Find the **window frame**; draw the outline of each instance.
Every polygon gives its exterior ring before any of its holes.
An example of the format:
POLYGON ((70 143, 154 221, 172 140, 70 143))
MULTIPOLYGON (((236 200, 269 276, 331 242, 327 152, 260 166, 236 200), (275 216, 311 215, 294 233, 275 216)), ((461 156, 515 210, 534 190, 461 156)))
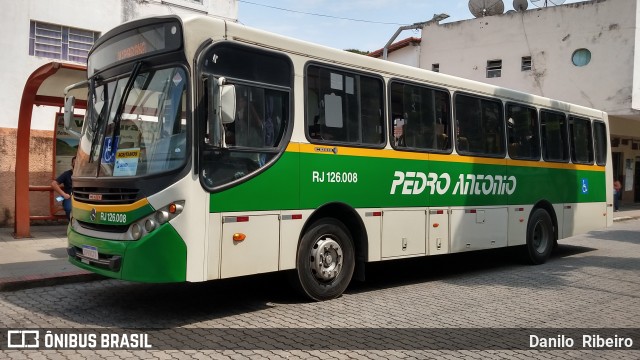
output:
POLYGON ((101 33, 98 31, 69 26, 31 19, 29 26, 29 55, 42 58, 73 62, 83 64, 87 64, 90 51, 96 43, 101 33), (57 32, 59 33, 59 37, 53 37, 42 34, 38 34, 38 29, 57 32), (59 52, 50 51, 42 49, 38 49, 37 44, 59 48, 59 52), (44 43, 38 42, 38 38, 43 39, 48 38, 56 43, 44 43), (81 41, 77 37, 92 38, 91 43, 81 41), (78 51, 85 52, 84 56, 77 54, 72 54, 73 50, 78 51), (83 44, 87 45, 87 49, 83 49, 73 44, 83 44), (91 36, 86 35, 81 33, 91 33, 91 36), (85 61, 77 61, 83 57, 85 61), (57 28, 55 31, 51 27, 57 28), (76 37, 72 39, 72 35, 76 37))
POLYGON ((533 66, 532 61, 532 57, 530 56, 523 56, 521 59, 521 71, 532 71, 533 66))
POLYGON ((608 153, 609 155, 608 147, 609 149, 608 142, 607 127, 605 122, 600 120, 595 120, 595 118, 592 122, 592 132, 594 143, 594 154, 595 162, 597 166, 606 166, 608 159, 608 153), (603 130, 604 146, 604 161, 599 162, 599 153, 597 144, 596 129, 596 125, 601 125, 603 130))
MULTIPOLYGON (((347 67, 342 67, 316 61, 310 61, 305 64, 304 69, 303 87, 304 91, 303 97, 304 109, 304 115, 303 124, 305 137, 310 144, 339 146, 363 148, 378 149, 382 149, 386 147, 388 141, 386 123, 387 103, 385 94, 386 94, 387 85, 384 78, 379 75, 354 69, 347 67), (363 76, 380 81, 381 87, 381 124, 382 138, 380 144, 370 144, 359 142, 353 142, 330 140, 312 138, 309 132, 309 128, 313 121, 308 118, 309 112, 308 104, 309 88, 308 74, 310 67, 316 67, 330 71, 334 71, 355 76, 363 76)), ((361 101, 362 97, 360 95, 359 100, 359 106, 358 110, 360 118, 359 120, 362 121, 362 105, 361 101)))
POLYGON ((486 78, 497 78, 501 77, 502 65, 502 59, 496 59, 492 60, 487 60, 486 69, 486 78))
POLYGON ((194 121, 197 146, 197 161, 193 172, 198 175, 199 180, 204 190, 210 193, 217 193, 236 186, 252 179, 269 169, 282 157, 291 141, 295 120, 295 109, 294 105, 295 93, 295 68, 291 57, 285 53, 230 41, 221 41, 219 42, 206 42, 202 45, 198 55, 196 73, 199 80, 196 91, 197 103, 204 103, 211 96, 206 88, 206 76, 210 74, 218 77, 223 76, 231 83, 240 85, 261 87, 265 89, 288 92, 288 119, 278 146, 267 148, 236 147, 232 148, 207 148, 205 142, 206 124, 208 113, 207 106, 198 106, 197 115, 194 121), (212 50, 219 47, 226 47, 259 54, 283 60, 287 64, 289 71, 287 80, 279 84, 262 81, 266 79, 248 79, 221 72, 214 72, 207 68, 205 59, 212 50), (273 154, 273 157, 247 175, 232 181, 217 185, 210 186, 205 180, 202 172, 205 162, 204 156, 205 152, 220 154, 224 152, 273 154))
POLYGON ((593 133, 593 128, 592 121, 590 118, 572 114, 569 114, 568 118, 568 122, 570 141, 570 156, 571 162, 575 164, 586 165, 594 165, 595 161, 595 151, 593 133), (588 130, 590 135, 587 144, 587 151, 591 150, 590 151, 590 160, 586 161, 576 161, 576 151, 575 147, 578 141, 574 141, 574 127, 575 121, 580 121, 587 122, 588 126, 586 127, 588 130))
POLYGON ((541 149, 542 157, 543 161, 547 162, 562 163, 569 163, 571 159, 570 149, 571 145, 570 144, 569 123, 568 114, 564 112, 556 110, 546 108, 542 108, 538 110, 539 116, 539 122, 541 141, 541 149), (548 159, 547 155, 545 139, 542 137, 546 134, 542 130, 542 116, 543 112, 561 115, 565 118, 565 127, 564 132, 566 140, 565 146, 563 150, 567 154, 566 159, 560 160, 556 160, 548 159))
POLYGON ((452 119, 454 124, 454 128, 455 137, 451 140, 455 142, 455 148, 457 154, 465 156, 482 157, 499 159, 506 158, 507 152, 506 136, 505 105, 502 99, 474 94, 469 92, 455 91, 452 97, 452 108, 453 106, 452 119), (461 150, 459 145, 458 136, 458 130, 459 124, 457 120, 458 114, 456 102, 459 95, 475 98, 481 100, 489 101, 499 103, 501 108, 499 114, 501 114, 502 122, 502 142, 503 150, 501 154, 481 153, 468 150, 461 150))
POLYGON ((538 150, 538 158, 530 157, 515 157, 511 154, 509 146, 509 136, 510 136, 508 124, 506 124, 505 128, 506 132, 507 152, 510 158, 514 160, 531 161, 541 161, 542 157, 541 131, 540 126, 540 114, 537 108, 533 106, 511 101, 507 101, 504 105, 504 110, 505 114, 504 116, 505 122, 508 122, 507 115, 509 106, 514 105, 529 109, 535 111, 536 115, 536 125, 535 125, 537 138, 538 150))
POLYGON ((415 152, 441 154, 452 154, 453 150, 453 139, 452 135, 453 131, 453 98, 451 92, 446 88, 438 87, 406 80, 401 78, 391 78, 387 85, 387 92, 388 116, 387 126, 389 130, 388 134, 388 140, 392 148, 398 151, 415 152), (400 83, 406 85, 413 86, 434 91, 439 91, 447 94, 447 98, 449 102, 448 111, 449 109, 448 130, 446 134, 449 138, 449 145, 447 149, 441 150, 425 148, 407 147, 408 146, 403 147, 397 146, 393 140, 392 142, 393 134, 393 106, 391 97, 393 93, 391 89, 394 83, 400 83))

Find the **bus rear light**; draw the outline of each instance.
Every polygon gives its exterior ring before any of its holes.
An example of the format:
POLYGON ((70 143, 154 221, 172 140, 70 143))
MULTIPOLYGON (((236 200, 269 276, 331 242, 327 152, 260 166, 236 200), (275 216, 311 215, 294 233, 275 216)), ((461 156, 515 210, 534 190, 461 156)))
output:
POLYGON ((439 223, 435 223, 432 225, 434 228, 438 228, 439 227, 439 223))
POLYGON ((244 241, 246 239, 246 235, 243 233, 234 233, 232 239, 233 237, 233 241, 236 242, 244 241))
POLYGON ((236 217, 236 222, 248 222, 249 220, 249 216, 238 216, 240 217, 236 217))

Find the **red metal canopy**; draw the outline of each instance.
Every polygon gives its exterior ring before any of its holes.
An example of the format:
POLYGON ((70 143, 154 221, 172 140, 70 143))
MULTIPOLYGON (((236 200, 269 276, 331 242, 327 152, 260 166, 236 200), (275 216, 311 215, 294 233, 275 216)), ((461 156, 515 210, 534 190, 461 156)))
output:
MULTIPOLYGON (((14 236, 17 238, 30 237, 29 188, 29 157, 30 135, 32 114, 34 105, 40 105, 60 107, 64 106, 64 88, 72 84, 77 83, 86 79, 86 66, 74 64, 51 62, 40 67, 31 74, 26 82, 23 92, 20 107, 17 134, 17 141, 15 175, 15 211, 14 236)), ((86 92, 79 91, 72 94, 77 97, 76 108, 86 108, 86 92)))

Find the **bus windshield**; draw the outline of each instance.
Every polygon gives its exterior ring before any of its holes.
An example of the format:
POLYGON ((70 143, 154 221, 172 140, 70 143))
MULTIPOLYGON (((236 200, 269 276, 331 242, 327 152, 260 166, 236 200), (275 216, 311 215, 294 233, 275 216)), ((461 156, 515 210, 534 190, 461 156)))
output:
POLYGON ((130 76, 134 76, 133 81, 127 77, 115 78, 104 81, 94 81, 91 86, 87 112, 81 135, 74 176, 87 177, 110 177, 143 176, 169 171, 177 168, 184 164, 188 150, 186 145, 187 137, 186 101, 187 77, 185 70, 179 67, 137 70, 137 66, 130 76))

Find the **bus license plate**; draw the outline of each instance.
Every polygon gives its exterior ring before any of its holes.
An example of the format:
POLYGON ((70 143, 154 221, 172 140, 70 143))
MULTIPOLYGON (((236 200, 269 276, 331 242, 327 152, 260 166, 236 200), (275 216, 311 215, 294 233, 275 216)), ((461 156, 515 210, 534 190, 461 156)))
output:
POLYGON ((96 247, 87 245, 83 245, 82 248, 82 255, 88 258, 98 260, 98 252, 96 247))

